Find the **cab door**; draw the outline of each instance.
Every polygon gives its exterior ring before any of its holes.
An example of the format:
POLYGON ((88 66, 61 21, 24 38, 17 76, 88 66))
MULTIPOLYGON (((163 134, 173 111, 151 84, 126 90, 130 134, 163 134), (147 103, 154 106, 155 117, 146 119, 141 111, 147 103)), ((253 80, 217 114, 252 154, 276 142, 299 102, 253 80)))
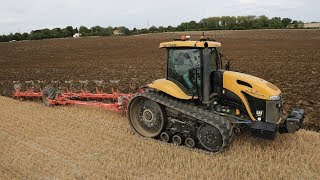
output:
POLYGON ((179 86, 186 94, 190 95, 194 95, 201 86, 201 57, 202 53, 201 49, 189 48, 170 48, 168 50, 167 79, 173 82, 179 86))

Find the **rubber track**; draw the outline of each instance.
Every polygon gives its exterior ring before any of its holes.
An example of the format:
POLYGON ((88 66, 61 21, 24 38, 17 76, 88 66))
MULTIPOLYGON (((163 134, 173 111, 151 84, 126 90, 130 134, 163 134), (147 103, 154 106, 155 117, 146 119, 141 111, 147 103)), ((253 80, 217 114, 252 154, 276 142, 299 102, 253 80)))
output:
POLYGON ((179 100, 163 93, 155 91, 151 91, 149 90, 135 96, 136 97, 144 97, 154 101, 165 106, 192 117, 203 123, 206 123, 214 126, 221 132, 223 139, 223 143, 222 147, 218 152, 224 149, 232 142, 233 132, 233 128, 229 120, 225 117, 215 113, 208 110, 205 110, 189 103, 186 103, 179 100))

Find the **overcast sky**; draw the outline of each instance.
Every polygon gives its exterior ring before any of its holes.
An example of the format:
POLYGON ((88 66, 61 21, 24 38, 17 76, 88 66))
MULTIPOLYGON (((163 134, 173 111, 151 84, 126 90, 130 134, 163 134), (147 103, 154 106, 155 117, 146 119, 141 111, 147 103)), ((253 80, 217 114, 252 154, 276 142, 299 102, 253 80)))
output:
POLYGON ((0 34, 7 34, 11 32, 29 32, 35 29, 60 27, 61 28, 71 25, 78 27, 82 25, 89 27, 99 25, 104 27, 109 26, 119 26, 123 25, 131 29, 134 27, 141 28, 151 26, 166 26, 170 25, 175 26, 182 22, 194 20, 198 21, 205 17, 231 15, 229 16, 248 15, 265 15, 269 17, 277 16, 306 21, 320 21, 320 0, 226 0, 222 1, 214 0, 204 0, 200 1, 192 0, 158 0, 154 1, 150 0, 83 0, 1 0, 0 11, 0 34))

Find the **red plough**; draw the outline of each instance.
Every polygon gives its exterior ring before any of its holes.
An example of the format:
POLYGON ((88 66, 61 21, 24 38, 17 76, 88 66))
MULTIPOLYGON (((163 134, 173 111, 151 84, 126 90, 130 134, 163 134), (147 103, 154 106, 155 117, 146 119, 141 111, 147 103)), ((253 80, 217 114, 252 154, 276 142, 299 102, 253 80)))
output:
MULTIPOLYGON (((127 105, 129 101, 135 93, 120 93, 112 88, 111 87, 112 93, 104 93, 102 86, 104 81, 93 81, 97 86, 95 87, 93 92, 87 90, 88 81, 78 81, 80 88, 78 86, 78 89, 73 86, 75 84, 71 81, 65 81, 65 84, 69 84, 66 88, 60 87, 61 83, 57 81, 52 82, 53 85, 44 87, 44 81, 37 81, 37 85, 32 81, 26 81, 25 83, 26 88, 23 90, 20 82, 14 82, 14 88, 13 97, 20 99, 35 99, 35 98, 43 100, 44 104, 51 107, 57 105, 77 105, 92 106, 100 108, 108 109, 116 112, 125 113, 127 109, 127 105), (77 91, 72 93, 72 90, 77 91)), ((138 88, 135 82, 130 82, 129 86, 131 90, 135 90, 137 92, 143 92, 143 90, 138 88)), ((112 83, 117 83, 120 81, 112 81, 112 83)))

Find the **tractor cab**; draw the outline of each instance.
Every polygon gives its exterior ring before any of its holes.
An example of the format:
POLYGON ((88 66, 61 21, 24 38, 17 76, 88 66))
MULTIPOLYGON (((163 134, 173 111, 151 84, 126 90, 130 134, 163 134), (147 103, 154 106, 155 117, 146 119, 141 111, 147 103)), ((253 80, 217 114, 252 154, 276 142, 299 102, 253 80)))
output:
MULTIPOLYGON (((191 94, 196 93, 197 87, 199 88, 202 87, 203 65, 203 59, 204 49, 198 48, 168 48, 167 75, 167 79, 172 81, 176 83, 186 92, 191 94)), ((219 54, 216 48, 208 48, 209 58, 209 72, 210 74, 214 71, 220 68, 219 65, 219 54)))
POLYGON ((218 89, 214 87, 214 79, 216 71, 222 68, 222 61, 221 54, 217 48, 221 46, 221 44, 212 40, 204 38, 203 36, 197 41, 190 41, 188 36, 182 36, 182 38, 171 42, 165 42, 160 44, 160 48, 167 48, 167 74, 166 79, 172 82, 178 86, 185 94, 194 97, 202 97, 203 92, 204 88, 210 94, 217 93, 218 89))

